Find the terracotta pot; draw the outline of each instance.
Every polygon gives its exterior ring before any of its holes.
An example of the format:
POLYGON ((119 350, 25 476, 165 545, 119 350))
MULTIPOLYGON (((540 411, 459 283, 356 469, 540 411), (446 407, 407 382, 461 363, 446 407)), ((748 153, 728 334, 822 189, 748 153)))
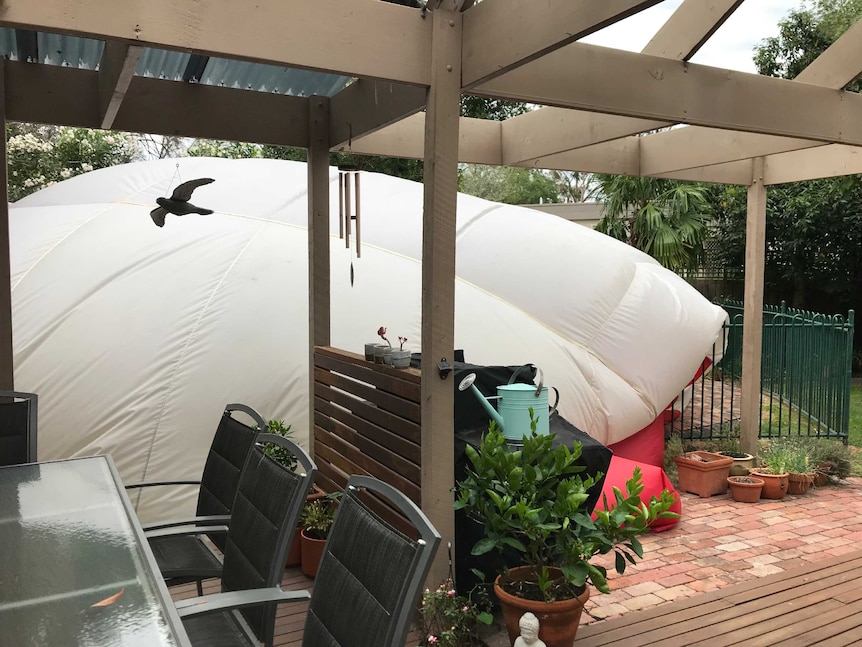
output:
MULTIPOLYGON (((589 589, 585 587, 584 591, 579 597, 550 603, 525 599, 507 593, 500 585, 501 581, 516 581, 524 578, 529 574, 530 568, 525 566, 510 569, 507 576, 498 576, 494 584, 494 591, 500 602, 502 614, 510 640, 513 644, 520 634, 519 621, 522 615, 529 611, 537 617, 540 625, 539 638, 548 647, 572 647, 578 627, 583 607, 589 597, 589 589)), ((560 569, 552 568, 552 577, 562 577, 560 569)))
POLYGON ((810 486, 814 481, 814 474, 802 473, 788 473, 788 493, 795 495, 802 495, 806 494, 810 486))
POLYGON ((763 479, 764 483, 761 493, 761 498, 768 499, 783 499, 788 487, 788 474, 786 473, 775 475, 755 469, 751 471, 751 475, 763 479))
MULTIPOLYGON (((294 536, 291 541, 290 546, 286 560, 286 568, 297 566, 301 564, 301 529, 297 528, 294 536)), ((312 489, 307 496, 307 502, 321 498, 326 496, 326 492, 316 484, 312 484, 312 489)))
POLYGON ((301 571, 308 577, 315 577, 317 573, 323 554, 326 541, 325 539, 317 539, 306 536, 304 529, 301 532, 301 571))
POLYGON ((751 475, 747 476, 731 476, 727 479, 732 497, 736 502, 754 503, 759 501, 764 482, 761 478, 751 475))
POLYGON ((301 564, 301 529, 297 528, 290 544, 290 548, 289 548, 285 566, 287 568, 297 566, 301 564))
POLYGON ((755 458, 753 455, 746 453, 741 457, 737 457, 728 452, 716 452, 720 455, 733 458, 733 462, 730 467, 729 476, 744 476, 748 475, 750 470, 754 467, 755 458))
POLYGON ((734 459, 714 453, 703 451, 697 451, 688 453, 675 457, 678 473, 679 489, 706 497, 725 493, 727 489, 727 478, 734 459))
POLYGON ((832 462, 820 462, 817 466, 814 477, 813 485, 816 487, 821 487, 827 485, 829 481, 829 474, 833 466, 832 462))

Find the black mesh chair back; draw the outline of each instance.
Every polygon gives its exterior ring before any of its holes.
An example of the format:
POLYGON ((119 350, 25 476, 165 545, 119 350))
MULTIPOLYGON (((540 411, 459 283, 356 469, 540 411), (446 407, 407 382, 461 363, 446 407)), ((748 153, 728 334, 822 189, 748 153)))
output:
MULTIPOLYGON (((201 479, 196 512, 196 516, 229 515, 235 499, 242 469, 251 448, 260 430, 266 430, 266 423, 254 409, 241 404, 229 404, 225 408, 209 450, 201 479), (255 426, 250 426, 232 416, 232 412, 242 412, 252 418, 255 426)), ((207 536, 222 552, 225 548, 225 535, 213 534, 207 536)))
POLYGON ((420 509, 398 490, 380 481, 368 477, 352 476, 342 497, 324 551, 307 614, 302 645, 308 647, 403 647, 412 618, 435 552, 440 542, 440 536, 420 509), (367 507, 358 496, 361 490, 370 491, 378 497, 387 499, 418 531, 418 540, 405 536, 367 507))
POLYGON ((0 465, 12 465, 37 462, 37 407, 38 395, 31 393, 8 391, 0 391, 0 465))
MULTIPOLYGON (((260 434, 255 445, 249 453, 246 464, 242 472, 233 508, 224 551, 222 588, 225 592, 276 586, 280 584, 290 541, 298 524, 300 514, 312 485, 316 468, 304 450, 283 437, 271 434, 260 434), (262 445, 268 443, 277 444, 290 450, 297 458, 299 464, 295 471, 290 471, 263 452, 262 445)), ((272 644, 275 618, 275 604, 262 607, 247 608, 240 611, 256 637, 266 645, 272 644)))

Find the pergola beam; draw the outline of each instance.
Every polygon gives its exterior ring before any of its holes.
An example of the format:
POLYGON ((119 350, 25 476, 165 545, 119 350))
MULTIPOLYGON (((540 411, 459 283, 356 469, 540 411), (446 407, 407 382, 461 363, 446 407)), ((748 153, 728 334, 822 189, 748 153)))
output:
POLYGON ((670 17, 641 52, 645 54, 686 61, 690 59, 730 16, 742 4, 743 0, 685 0, 670 17))
POLYGON ((102 129, 110 129, 130 84, 143 48, 107 40, 100 64, 98 81, 99 91, 99 105, 102 129))
MULTIPOLYGON (((274 94, 138 77, 133 77, 111 127, 116 130, 154 134, 223 139, 263 144, 304 147, 308 145, 308 99, 274 94), (244 119, 235 118, 237 114, 246 115, 244 119)), ((102 117, 99 102, 99 72, 55 66, 6 61, 7 89, 5 104, 9 120, 95 128, 102 127, 102 117)))
MULTIPOLYGON (((651 159, 642 158, 642 166, 645 174, 661 174, 670 171, 706 165, 719 164, 741 159, 772 155, 813 147, 821 146, 823 142, 808 142, 783 138, 773 138, 774 145, 767 145, 768 139, 762 135, 738 133, 732 136, 733 146, 727 140, 727 135, 707 128, 693 127, 687 130, 685 147, 675 146, 681 139, 673 131, 654 134, 644 138, 642 152, 651 159)), ((857 22, 796 77, 795 81, 840 90, 853 81, 862 70, 862 22, 857 22)), ((810 164, 805 172, 818 172, 810 164)))
MULTIPOLYGON (((350 152, 372 155, 384 155, 407 158, 423 159, 425 113, 419 113, 376 132, 353 141, 350 152)), ((501 122, 490 120, 461 117, 459 121, 459 137, 458 162, 492 165, 502 165, 501 138, 501 122)))
POLYGON ((331 98, 330 103, 331 107, 330 146, 336 149, 345 145, 349 146, 354 139, 371 133, 419 112, 425 105, 427 92, 426 88, 389 83, 384 81, 364 80, 360 79, 331 98))
POLYGON ((665 121, 632 118, 559 108, 548 107, 518 115, 502 122, 502 135, 503 165, 540 166, 542 160, 559 153, 597 144, 667 126, 665 121))
POLYGON ((578 43, 576 43, 478 87, 476 93, 502 98, 651 119, 656 119, 733 130, 749 131, 835 143, 862 144, 862 120, 857 119, 862 107, 862 96, 786 80, 698 65, 578 43))
POLYGON ((464 39, 462 61, 462 89, 468 89, 496 77, 651 6, 658 4, 659 0, 548 0, 541 2, 525 2, 521 0, 493 0, 480 3, 464 14, 464 39))
POLYGON ((824 146, 822 142, 760 134, 711 129, 699 127, 684 127, 642 137, 640 168, 642 174, 646 176, 658 176, 676 171, 685 170, 743 160, 770 154, 776 150, 789 151, 824 146))
POLYGON ((262 0, 252 3, 241 2, 227 3, 222 0, 196 0, 193 4, 167 0, 91 0, 71 3, 67 0, 3 0, 0 10, 0 26, 70 34, 219 57, 279 64, 426 86, 430 84, 431 21, 423 20, 419 10, 375 0, 262 0))

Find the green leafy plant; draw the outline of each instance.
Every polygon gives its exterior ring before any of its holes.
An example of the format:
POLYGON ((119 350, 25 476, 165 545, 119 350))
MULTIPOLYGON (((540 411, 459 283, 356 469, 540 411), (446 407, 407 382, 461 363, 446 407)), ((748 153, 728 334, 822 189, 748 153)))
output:
POLYGON ((478 451, 468 445, 466 452, 470 462, 466 478, 457 484, 455 508, 465 510, 468 516, 482 524, 485 536, 472 547, 472 555, 481 555, 493 550, 513 552, 530 571, 530 581, 507 583, 506 589, 515 596, 550 601, 578 596, 588 581, 602 592, 609 592, 605 567, 589 562, 594 556, 615 551, 617 573, 623 573, 627 564, 644 555, 637 536, 648 531, 649 525, 658 518, 677 516, 668 510, 676 498, 666 490, 646 503, 639 496, 643 490, 640 470, 636 469, 624 492, 614 487, 615 502, 611 505, 605 500, 605 510, 596 509, 591 517, 587 504, 590 488, 597 484, 602 474, 582 476, 584 468, 577 463, 581 453, 581 444, 554 446, 554 435, 535 435, 535 418, 531 409, 532 434, 524 436, 523 448, 509 448, 501 431, 492 423, 478 451), (552 568, 559 568, 563 577, 554 579, 552 568))
POLYGON ((300 526, 304 531, 307 537, 315 539, 326 539, 333 523, 338 503, 341 493, 337 492, 328 494, 321 498, 310 501, 304 507, 300 517, 300 526))
MULTIPOLYGON (((287 449, 277 445, 271 444, 267 444, 264 449, 265 453, 284 466, 288 469, 293 470, 297 465, 297 460, 293 454, 287 449)), ((288 438, 292 438, 293 432, 290 425, 285 425, 284 420, 269 420, 265 432, 288 438)))
POLYGON ((774 474, 790 473, 803 474, 813 473, 814 468, 811 462, 806 448, 799 439, 788 437, 778 437, 770 440, 760 452, 760 458, 761 464, 774 474))

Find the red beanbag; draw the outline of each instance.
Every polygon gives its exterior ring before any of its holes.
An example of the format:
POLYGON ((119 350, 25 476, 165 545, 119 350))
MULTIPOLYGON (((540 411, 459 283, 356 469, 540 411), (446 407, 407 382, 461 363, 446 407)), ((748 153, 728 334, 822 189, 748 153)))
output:
MULTIPOLYGON (((599 509, 605 509, 603 502, 603 496, 607 498, 608 504, 612 505, 616 500, 612 488, 615 486, 624 492, 626 481, 632 477, 635 467, 640 464, 644 489, 640 496, 642 500, 647 501, 653 496, 659 497, 663 489, 669 490, 675 497, 675 503, 671 506, 670 511, 681 515, 682 509, 680 497, 662 468, 614 455, 611 460, 604 483, 602 493, 596 506, 599 509)), ((679 518, 660 518, 653 523, 651 529, 656 532, 666 530, 674 526, 679 518)))
POLYGON ((615 455, 637 461, 641 465, 647 464, 662 468, 664 458, 664 418, 661 414, 649 425, 629 437, 608 446, 615 455))

